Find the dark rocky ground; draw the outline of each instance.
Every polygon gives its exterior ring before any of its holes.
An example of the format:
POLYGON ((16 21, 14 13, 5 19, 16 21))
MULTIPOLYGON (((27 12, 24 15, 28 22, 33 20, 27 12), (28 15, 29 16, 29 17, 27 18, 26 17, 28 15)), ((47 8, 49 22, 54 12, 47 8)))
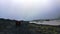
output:
POLYGON ((46 25, 41 25, 40 23, 40 25, 32 23, 31 24, 27 22, 23 22, 22 24, 18 25, 16 25, 16 21, 14 20, 8 20, 0 19, 0 34, 60 34, 60 27, 56 26, 46 25))
POLYGON ((36 34, 31 31, 29 31, 28 26, 29 23, 27 22, 23 22, 22 24, 18 25, 16 25, 16 20, 10 20, 0 19, 0 34, 36 34))

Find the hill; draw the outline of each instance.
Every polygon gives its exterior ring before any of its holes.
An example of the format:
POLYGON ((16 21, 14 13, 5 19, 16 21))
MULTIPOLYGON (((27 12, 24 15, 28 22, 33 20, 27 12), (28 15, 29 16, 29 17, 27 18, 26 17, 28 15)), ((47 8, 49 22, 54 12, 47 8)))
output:
POLYGON ((33 23, 29 23, 29 21, 20 21, 7 19, 0 19, 0 34, 60 34, 60 26, 56 26, 48 25, 37 24, 33 23), (16 24, 17 22, 20 23, 18 26, 16 24))

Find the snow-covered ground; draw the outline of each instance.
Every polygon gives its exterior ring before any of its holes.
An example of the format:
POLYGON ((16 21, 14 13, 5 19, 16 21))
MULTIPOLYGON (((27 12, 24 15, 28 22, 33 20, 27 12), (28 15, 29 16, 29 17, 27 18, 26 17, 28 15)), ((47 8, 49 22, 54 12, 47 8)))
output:
POLYGON ((31 21, 28 23, 33 23, 40 24, 51 25, 60 25, 60 20, 53 20, 51 21, 37 21, 39 22, 35 21, 31 21))

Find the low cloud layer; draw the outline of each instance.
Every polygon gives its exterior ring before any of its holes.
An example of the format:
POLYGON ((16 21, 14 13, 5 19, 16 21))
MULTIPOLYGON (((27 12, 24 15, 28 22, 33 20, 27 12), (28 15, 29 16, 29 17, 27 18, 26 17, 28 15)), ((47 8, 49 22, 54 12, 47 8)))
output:
POLYGON ((60 16, 60 0, 0 0, 0 18, 14 19, 19 20, 28 20, 41 19, 47 19, 50 18, 48 19, 56 18, 60 16))

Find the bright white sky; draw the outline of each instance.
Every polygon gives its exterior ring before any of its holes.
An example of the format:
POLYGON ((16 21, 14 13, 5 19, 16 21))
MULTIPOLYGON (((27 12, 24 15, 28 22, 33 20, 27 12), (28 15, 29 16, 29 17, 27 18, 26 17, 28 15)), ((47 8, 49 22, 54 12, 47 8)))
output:
POLYGON ((14 19, 19 20, 28 20, 41 19, 46 19, 51 18, 49 19, 56 18, 59 16, 60 16, 60 0, 0 0, 0 18, 14 19))

